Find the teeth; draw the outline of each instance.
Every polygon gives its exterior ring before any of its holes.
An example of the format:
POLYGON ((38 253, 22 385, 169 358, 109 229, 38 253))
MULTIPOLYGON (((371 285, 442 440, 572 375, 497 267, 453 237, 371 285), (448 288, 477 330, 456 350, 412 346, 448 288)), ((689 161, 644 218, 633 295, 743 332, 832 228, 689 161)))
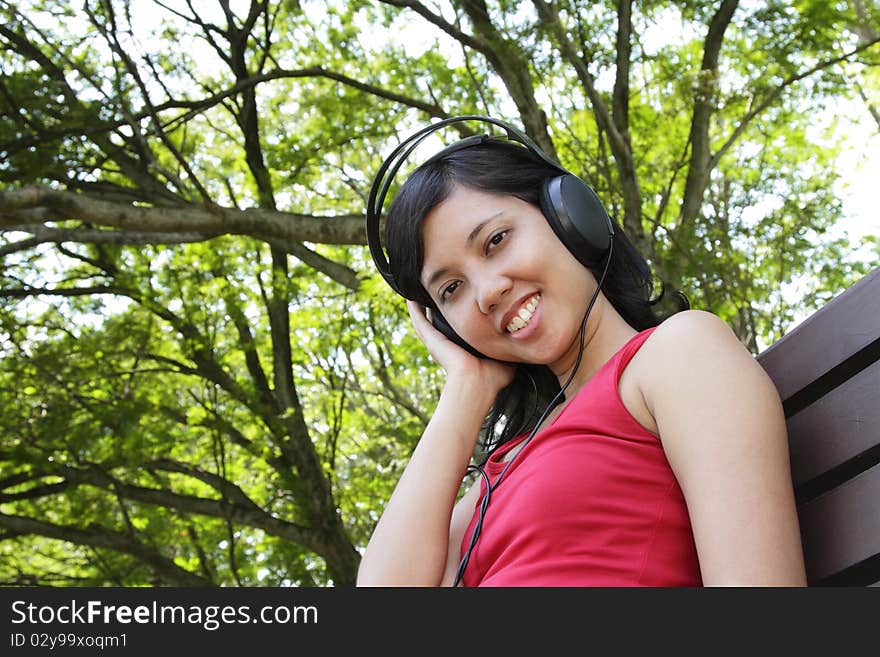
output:
POLYGON ((540 294, 536 294, 519 310, 517 314, 507 326, 506 329, 509 333, 513 333, 526 326, 528 322, 531 318, 540 300, 540 294))

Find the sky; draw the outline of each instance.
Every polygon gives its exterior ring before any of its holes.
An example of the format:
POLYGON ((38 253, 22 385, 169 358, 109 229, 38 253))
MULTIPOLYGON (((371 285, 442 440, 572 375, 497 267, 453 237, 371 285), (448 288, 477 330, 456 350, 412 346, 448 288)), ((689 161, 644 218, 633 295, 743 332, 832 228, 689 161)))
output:
POLYGON ((849 216, 843 222, 851 232, 852 238, 860 238, 869 235, 880 236, 880 203, 877 198, 880 185, 880 126, 873 119, 864 105, 852 103, 853 115, 860 117, 857 123, 840 127, 847 139, 848 145, 838 160, 838 169, 842 179, 836 187, 839 196, 843 199, 845 211, 849 216))

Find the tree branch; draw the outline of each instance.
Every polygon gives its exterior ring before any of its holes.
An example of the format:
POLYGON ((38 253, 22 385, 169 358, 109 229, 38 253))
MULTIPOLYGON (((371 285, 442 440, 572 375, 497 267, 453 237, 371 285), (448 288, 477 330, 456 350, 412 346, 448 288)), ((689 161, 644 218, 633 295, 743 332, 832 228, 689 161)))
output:
MULTIPOLYGON (((25 226, 10 226, 11 231, 31 232, 35 237, 0 246, 0 257, 31 249, 41 244, 48 243, 61 244, 67 242, 86 244, 96 244, 125 245, 129 246, 155 244, 179 244, 205 241, 215 238, 219 234, 187 233, 155 233, 93 229, 55 229, 42 226, 25 226)), ((361 283, 358 273, 348 267, 323 256, 297 242, 278 239, 267 239, 268 243, 296 257, 304 263, 348 289, 355 290, 359 289, 361 283)))
POLYGON ((218 235, 194 233, 155 233, 78 228, 74 229, 55 229, 39 225, 33 226, 9 227, 10 231, 30 232, 34 237, 11 243, 0 247, 0 257, 32 248, 41 244, 48 243, 60 244, 65 242, 82 244, 123 245, 131 246, 188 243, 206 241, 218 235))
POLYGON ((788 77, 742 118, 737 122, 737 126, 724 143, 712 157, 709 162, 710 170, 714 168, 722 158, 736 142, 754 119, 771 105, 782 93, 786 89, 797 82, 815 73, 847 59, 871 47, 880 42, 880 36, 876 36, 872 41, 865 42, 852 50, 836 57, 823 61, 806 70, 788 77))
POLYGON ((436 103, 427 103, 419 99, 394 92, 321 67, 316 66, 295 70, 277 70, 249 76, 236 81, 234 85, 227 89, 200 100, 172 100, 153 106, 152 110, 144 110, 113 121, 90 121, 85 125, 67 124, 63 127, 41 128, 38 136, 30 135, 0 143, 0 147, 10 154, 64 137, 83 135, 91 138, 95 136, 172 109, 189 110, 158 125, 166 131, 221 102, 261 83, 279 79, 292 79, 314 77, 330 79, 373 96, 419 110, 433 117, 444 118, 452 116, 436 103))
POLYGON ((126 291, 121 288, 110 286, 101 285, 82 288, 57 288, 53 289, 45 288, 12 288, 0 289, 0 298, 24 298, 40 296, 51 296, 72 297, 87 296, 101 294, 110 294, 127 296, 126 291))
POLYGON ((52 221, 69 220, 83 220, 98 225, 136 232, 164 233, 179 232, 190 235, 200 233, 215 236, 226 234, 248 235, 262 239, 279 239, 331 244, 366 244, 363 215, 340 215, 333 217, 324 217, 256 208, 241 210, 212 206, 185 205, 174 207, 143 207, 103 200, 89 195, 34 186, 30 186, 16 190, 0 190, 0 229, 11 229, 22 224, 18 211, 39 209, 51 213, 52 221))
POLYGON ((711 170, 710 133, 711 117, 716 108, 718 65, 719 54, 726 30, 738 5, 738 0, 723 0, 711 21, 704 42, 703 58, 694 93, 694 104, 689 141, 691 148, 691 154, 680 214, 682 224, 692 222, 699 214, 711 170))
MULTIPOLYGON (((634 158, 628 136, 620 131, 617 124, 624 119, 615 120, 614 114, 605 102, 596 87, 594 77, 588 69, 588 62, 578 54, 574 45, 567 35, 554 3, 543 0, 532 0, 539 16, 558 46, 563 57, 574 69, 590 103, 599 129, 607 135, 614 162, 621 179, 624 204, 624 212, 623 225, 627 232, 640 246, 644 247, 643 232, 641 221, 641 193, 637 183, 634 158)), ((619 19, 618 32, 618 39, 629 39, 629 19, 625 12, 619 19)), ((623 87, 619 87, 617 93, 623 93, 623 87)), ((622 98, 615 99, 620 104, 622 98)))
POLYGON ((355 291, 359 289, 361 282, 357 272, 323 256, 301 244, 292 242, 282 243, 276 240, 270 240, 269 243, 283 249, 314 269, 326 275, 336 282, 351 290, 355 291))
POLYGON ((81 545, 86 545, 101 549, 108 549, 132 555, 151 567, 153 571, 172 584, 180 586, 210 586, 210 582, 176 565, 173 560, 165 557, 157 551, 136 540, 127 534, 118 533, 101 526, 93 524, 84 529, 76 527, 59 525, 26 517, 0 513, 0 525, 8 530, 22 534, 34 534, 81 545))
MULTIPOLYGON (((97 112, 92 108, 81 103, 76 93, 67 82, 65 72, 25 36, 10 29, 5 24, 0 24, 0 34, 8 39, 23 56, 28 57, 42 69, 48 77, 58 84, 67 100, 72 106, 78 108, 90 120, 97 118, 97 112)), ((142 163, 132 158, 120 147, 112 143, 108 137, 93 133, 90 138, 102 151, 114 160, 126 176, 134 183, 157 199, 174 199, 174 195, 153 176, 148 173, 142 163)))
POLYGON ((454 39, 467 46, 484 54, 490 54, 491 50, 486 43, 473 36, 467 34, 463 32, 454 25, 446 21, 439 15, 432 12, 421 3, 414 0, 380 0, 383 4, 410 9, 424 18, 429 22, 439 28, 454 39))
POLYGON ((518 111, 525 130, 537 144, 544 151, 553 159, 558 159, 555 147, 549 135, 546 116, 536 100, 531 74, 532 67, 530 59, 524 52, 519 44, 505 37, 491 21, 488 10, 483 0, 462 0, 461 3, 476 32, 480 35, 482 47, 476 49, 483 54, 502 80, 518 111))
POLYGON ((258 394, 263 398, 265 405, 270 406, 276 402, 269 385, 268 379, 263 368, 251 330, 246 317, 232 294, 226 294, 223 299, 228 312, 237 330, 239 337, 239 348, 244 354, 246 365, 258 394))
POLYGON ((616 127, 631 149, 629 133, 629 118, 628 114, 630 90, 629 79, 631 48, 632 20, 632 0, 618 0, 617 16, 618 20, 618 26, 616 40, 616 67, 615 82, 612 100, 613 117, 616 127))

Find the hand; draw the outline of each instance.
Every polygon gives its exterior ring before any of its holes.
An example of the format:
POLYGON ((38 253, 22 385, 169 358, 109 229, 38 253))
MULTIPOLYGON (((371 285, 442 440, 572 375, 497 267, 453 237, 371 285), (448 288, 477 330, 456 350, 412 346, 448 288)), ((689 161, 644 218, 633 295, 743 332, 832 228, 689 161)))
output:
POLYGON ((430 310, 411 300, 407 300, 407 306, 416 333, 428 349, 431 356, 444 370, 450 379, 462 377, 467 378, 476 377, 480 385, 487 386, 499 391, 513 380, 515 368, 512 364, 486 358, 478 358, 448 339, 431 323, 430 310))

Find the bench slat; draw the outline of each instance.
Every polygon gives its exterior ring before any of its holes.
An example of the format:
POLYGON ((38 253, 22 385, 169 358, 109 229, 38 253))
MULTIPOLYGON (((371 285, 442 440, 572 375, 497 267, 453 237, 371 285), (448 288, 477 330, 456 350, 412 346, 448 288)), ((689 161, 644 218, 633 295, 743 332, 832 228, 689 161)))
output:
POLYGON ((870 586, 880 584, 880 267, 833 299, 757 357, 780 393, 787 420, 792 470, 809 584, 870 586))
POLYGON ((876 362, 788 420, 789 439, 793 482, 797 487, 864 453, 880 444, 880 362, 876 362))
POLYGON ((880 338, 880 268, 874 270, 836 297, 759 355, 757 359, 773 380, 782 399, 786 400, 833 368, 880 338))
POLYGON ((839 574, 846 569, 871 560, 872 570, 865 575, 868 579, 859 583, 865 585, 875 581, 880 574, 880 516, 880 465, 877 465, 831 491, 799 507, 799 515, 809 583, 818 583, 839 574))

